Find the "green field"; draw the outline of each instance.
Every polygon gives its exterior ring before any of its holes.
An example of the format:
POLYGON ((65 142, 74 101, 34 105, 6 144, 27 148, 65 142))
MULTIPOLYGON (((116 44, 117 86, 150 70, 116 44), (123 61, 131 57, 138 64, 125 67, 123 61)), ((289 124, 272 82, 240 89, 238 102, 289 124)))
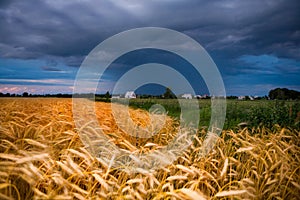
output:
MULTIPOLYGON (((282 127, 289 127, 299 129, 300 127, 300 101, 267 100, 244 101, 236 100, 226 100, 227 105, 226 116, 226 120, 224 125, 224 129, 233 129, 237 128, 242 125, 243 126, 254 127, 263 126, 268 128, 272 128, 276 124, 282 127)), ((181 109, 177 99, 130 99, 129 104, 130 107, 142 109, 147 110, 154 104, 158 104, 162 105, 170 116, 176 119, 179 119, 181 111, 181 109)), ((206 127, 209 125, 211 114, 211 99, 199 99, 200 114, 200 118, 199 127, 206 127)), ((184 100, 188 105, 188 100, 184 100)))

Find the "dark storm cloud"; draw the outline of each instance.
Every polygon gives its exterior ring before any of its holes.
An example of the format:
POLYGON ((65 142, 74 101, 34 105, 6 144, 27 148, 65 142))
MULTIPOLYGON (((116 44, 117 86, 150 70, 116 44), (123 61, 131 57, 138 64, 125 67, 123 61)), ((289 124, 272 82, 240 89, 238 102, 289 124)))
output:
MULTIPOLYGON (((115 15, 122 15, 122 10, 111 8, 110 3, 101 3, 84 4, 79 2, 72 4, 64 3, 64 1, 20 1, 13 2, 0 11, 1 15, 1 27, 6 27, 0 31, 2 50, 1 54, 5 57, 27 58, 38 57, 44 54, 46 55, 66 57, 85 55, 97 44, 107 37, 116 32, 113 27, 124 27, 131 23, 126 23, 122 25, 123 22, 118 22, 115 15)), ((130 16, 124 17, 130 20, 130 16)), ((123 17, 118 17, 119 20, 123 17)))
MULTIPOLYGON (((220 70, 228 87, 236 87, 232 91, 242 91, 235 85, 244 79, 238 74, 251 75, 248 85, 255 84, 259 87, 263 84, 261 80, 266 80, 270 89, 285 70, 296 77, 287 76, 276 83, 283 86, 285 82, 297 86, 297 77, 300 73, 300 0, 254 0, 250 1, 230 0, 215 0, 211 1, 197 0, 155 0, 151 1, 133 0, 116 1, 112 0, 75 0, 71 1, 59 0, 28 0, 24 1, 10 0, 0 0, 0 59, 10 59, 24 61, 24 65, 29 62, 24 60, 44 60, 44 64, 34 66, 32 71, 44 71, 45 78, 50 75, 54 78, 63 76, 69 79, 73 78, 75 72, 67 66, 78 67, 89 52, 99 43, 109 37, 119 32, 138 27, 155 26, 169 28, 185 33, 203 45, 216 63, 220 70), (62 73, 68 70, 72 71, 72 77, 62 73), (258 81, 258 77, 265 77, 258 81)), ((0 74, 2 78, 14 76, 1 65, 0 74)), ((28 70, 24 75, 20 74, 19 77, 28 76, 32 77, 37 75, 28 70)))
POLYGON ((4 8, 9 5, 12 1, 10 0, 1 0, 0 3, 0 8, 4 8))
MULTIPOLYGON (((224 51, 232 57, 243 53, 252 54, 268 53, 286 57, 299 59, 300 54, 299 49, 300 36, 299 19, 299 1, 184 1, 180 0, 176 1, 77 1, 48 0, 50 1, 1 1, 0 20, 1 29, 0 34, 1 56, 12 58, 32 58, 46 55, 62 57, 68 59, 85 55, 97 44, 108 37, 121 31, 136 27, 147 26, 161 26, 181 31, 195 38, 210 51, 224 51)), ((75 64, 82 62, 82 56, 75 64)))

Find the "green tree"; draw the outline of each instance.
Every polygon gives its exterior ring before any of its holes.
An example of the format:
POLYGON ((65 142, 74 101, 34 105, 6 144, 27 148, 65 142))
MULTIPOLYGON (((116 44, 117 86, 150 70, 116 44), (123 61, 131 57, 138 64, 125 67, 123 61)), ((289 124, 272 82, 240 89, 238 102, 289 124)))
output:
POLYGON ((269 94, 269 98, 272 99, 284 100, 291 99, 300 99, 300 92, 294 90, 290 90, 286 88, 275 88, 277 89, 270 90, 269 94))
POLYGON ((110 98, 110 94, 108 90, 105 95, 105 98, 108 99, 110 98))
POLYGON ((21 95, 24 97, 28 97, 29 96, 28 92, 25 92, 21 95))
POLYGON ((167 99, 172 99, 176 98, 175 94, 173 93, 169 87, 167 87, 165 93, 163 95, 164 98, 167 99))

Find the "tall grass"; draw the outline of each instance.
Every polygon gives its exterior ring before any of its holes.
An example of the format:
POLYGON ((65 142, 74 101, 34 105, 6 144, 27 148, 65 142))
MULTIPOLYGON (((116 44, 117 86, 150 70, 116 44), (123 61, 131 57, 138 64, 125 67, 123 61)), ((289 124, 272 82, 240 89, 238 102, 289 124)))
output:
MULTIPOLYGON (((249 127, 259 127, 263 126, 272 129, 275 123, 283 127, 292 127, 300 130, 300 102, 298 101, 263 100, 248 101, 232 100, 227 100, 227 109, 226 118, 224 126, 225 129, 235 129, 241 123, 245 124, 249 127)), ((168 115, 174 118, 179 118, 181 113, 181 109, 177 99, 131 99, 129 105, 134 108, 139 108, 147 110, 154 104, 159 104, 163 105, 168 113, 168 115)), ((200 119, 199 126, 201 127, 209 125, 211 114, 211 99, 199 99, 200 115, 200 119)), ((191 100, 185 100, 187 103, 191 100)))
MULTIPOLYGON (((0 199, 221 199, 233 198, 240 199, 298 199, 300 192, 300 131, 296 129, 290 129, 274 126, 271 130, 266 128, 240 129, 235 132, 231 130, 223 131, 213 151, 203 158, 198 156, 206 130, 199 131, 199 135, 195 139, 193 145, 185 151, 183 156, 179 157, 174 163, 152 173, 142 172, 134 174, 129 174, 111 167, 90 154, 83 146, 73 122, 71 99, 0 99, 0 199)), ((111 114, 109 104, 96 102, 96 111, 100 123, 106 132, 119 147, 130 150, 139 149, 147 151, 164 145, 165 137, 173 137, 174 128, 171 122, 167 123, 162 134, 150 141, 138 140, 126 134, 116 126, 111 114)), ((138 110, 130 110, 136 123, 147 124, 149 119, 144 111, 138 110)))

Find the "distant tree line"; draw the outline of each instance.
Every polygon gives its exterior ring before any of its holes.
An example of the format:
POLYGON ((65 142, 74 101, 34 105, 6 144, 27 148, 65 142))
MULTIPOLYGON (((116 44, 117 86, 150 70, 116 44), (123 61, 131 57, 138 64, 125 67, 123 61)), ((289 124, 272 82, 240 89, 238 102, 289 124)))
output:
MULTIPOLYGON (((0 92, 0 97, 33 97, 48 97, 65 98, 70 98, 74 97, 83 98, 89 98, 94 95, 93 93, 79 94, 64 94, 60 93, 56 94, 31 94, 27 92, 25 92, 22 94, 15 94, 5 93, 5 94, 0 92)), ((110 92, 108 92, 104 94, 95 94, 96 97, 103 98, 109 98, 112 96, 108 93, 110 92)))
MULTIPOLYGON (((111 95, 108 90, 105 94, 95 94, 91 93, 81 94, 64 94, 60 93, 56 94, 31 94, 27 92, 25 92, 22 94, 15 94, 5 93, 5 94, 0 92, 0 97, 46 97, 67 98, 73 98, 71 97, 80 98, 90 98, 94 96, 95 96, 96 99, 102 99, 107 100, 109 99, 113 96, 111 95)), ((277 89, 270 90, 268 96, 256 97, 253 99, 258 100, 262 99, 281 100, 300 100, 300 92, 294 90, 290 90, 286 88, 275 88, 277 89)), ((166 90, 163 94, 159 95, 155 95, 143 94, 137 95, 137 98, 146 98, 169 99, 173 99, 177 98, 175 94, 172 92, 170 88, 166 88, 166 90)), ((238 97, 236 96, 228 96, 225 98, 230 99, 238 99, 238 97)), ((245 96, 245 100, 251 100, 250 96, 245 96)), ((208 95, 207 98, 211 98, 208 95)))
POLYGON ((300 92, 294 90, 290 90, 286 88, 275 88, 277 89, 270 90, 269 94, 269 98, 273 100, 275 99, 280 100, 300 100, 300 92))
POLYGON ((31 94, 27 92, 25 92, 22 94, 15 94, 5 93, 5 94, 0 92, 0 97, 56 97, 67 98, 72 97, 72 94, 60 94, 62 93, 54 94, 31 94))

